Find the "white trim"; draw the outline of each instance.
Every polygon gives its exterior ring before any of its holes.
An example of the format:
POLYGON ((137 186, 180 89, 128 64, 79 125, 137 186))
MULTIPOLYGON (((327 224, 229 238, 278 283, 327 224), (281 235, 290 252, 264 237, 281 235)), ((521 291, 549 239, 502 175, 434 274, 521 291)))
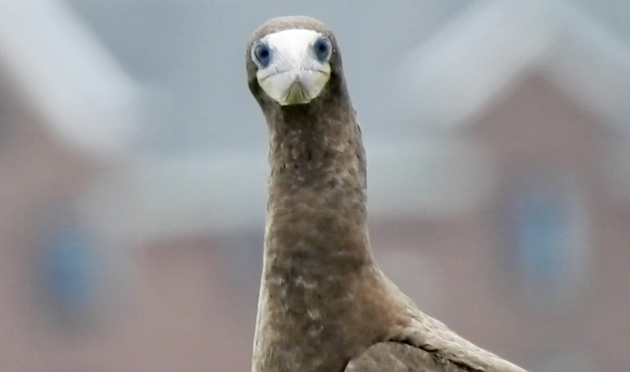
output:
POLYGON ((527 72, 535 69, 542 72, 562 89, 603 117, 606 122, 619 127, 627 126, 630 109, 626 99, 630 94, 630 47, 615 37, 589 17, 567 2, 527 1, 494 1, 478 3, 448 25, 410 55, 403 64, 401 75, 401 93, 404 110, 411 112, 410 122, 419 122, 442 129, 455 128, 467 123, 513 86, 512 82, 519 79, 527 72))
POLYGON ((6 76, 21 97, 41 118, 57 139, 92 154, 111 157, 120 154, 131 146, 130 142, 137 127, 135 113, 138 87, 64 3, 54 0, 30 0, 26 1, 0 0, 0 13, 2 17, 0 24, 0 73, 6 76))

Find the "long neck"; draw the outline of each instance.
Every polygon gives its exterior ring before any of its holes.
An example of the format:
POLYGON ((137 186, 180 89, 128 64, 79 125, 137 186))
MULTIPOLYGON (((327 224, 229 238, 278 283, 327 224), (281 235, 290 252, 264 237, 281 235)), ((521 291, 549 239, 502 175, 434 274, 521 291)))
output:
MULTIPOLYGON (((270 132, 269 162, 271 170, 269 185, 264 262, 254 347, 254 370, 272 372, 293 370, 316 371, 333 371, 342 370, 344 363, 363 346, 344 328, 364 318, 356 314, 359 289, 368 273, 375 267, 369 246, 366 223, 366 165, 360 130, 356 121, 353 108, 343 94, 336 94, 309 105, 283 107, 263 105, 270 132)), ((361 313, 369 313, 368 306, 360 305, 361 313)))
POLYGON ((331 264, 334 257, 356 260, 357 264, 371 259, 366 233, 366 165, 360 130, 355 118, 354 111, 349 103, 338 103, 334 105, 325 102, 318 105, 289 106, 266 113, 270 134, 269 160, 271 171, 269 189, 268 209, 267 252, 284 257, 299 255, 310 257, 331 264))

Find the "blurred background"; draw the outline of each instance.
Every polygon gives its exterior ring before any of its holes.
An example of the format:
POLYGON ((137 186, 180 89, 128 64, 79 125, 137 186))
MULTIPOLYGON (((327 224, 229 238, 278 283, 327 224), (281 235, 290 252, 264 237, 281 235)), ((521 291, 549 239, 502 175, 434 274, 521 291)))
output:
POLYGON ((265 211, 267 134, 263 118, 245 83, 245 41, 256 26, 274 15, 305 14, 321 18, 334 29, 341 44, 348 83, 363 129, 368 154, 370 226, 375 253, 382 267, 427 313, 438 317, 467 338, 534 371, 564 372, 629 370, 630 364, 630 151, 630 2, 619 0, 581 1, 400 1, 396 2, 163 0, 0 0, 0 335, 0 370, 10 372, 249 371, 260 272, 265 211))

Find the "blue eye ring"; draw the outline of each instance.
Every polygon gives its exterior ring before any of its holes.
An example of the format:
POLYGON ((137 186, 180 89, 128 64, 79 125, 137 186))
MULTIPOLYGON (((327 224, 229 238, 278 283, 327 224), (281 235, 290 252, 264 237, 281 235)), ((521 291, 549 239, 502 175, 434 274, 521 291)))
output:
POLYGON ((324 62, 328 61, 332 53, 332 43, 330 39, 326 37, 319 37, 315 42, 313 46, 314 52, 317 58, 320 62, 324 62))
POLYGON ((271 61, 272 54, 271 50, 268 45, 262 42, 257 42, 252 48, 252 59, 259 67, 264 68, 268 67, 271 61))

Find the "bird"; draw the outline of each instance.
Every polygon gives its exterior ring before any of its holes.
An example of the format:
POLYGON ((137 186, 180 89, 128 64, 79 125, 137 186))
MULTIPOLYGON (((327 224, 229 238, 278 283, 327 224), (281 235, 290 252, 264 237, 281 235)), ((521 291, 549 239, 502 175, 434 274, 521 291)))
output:
POLYGON ((520 367, 471 343, 438 320, 424 313, 381 271, 372 253, 367 225, 367 165, 361 130, 344 75, 338 40, 329 27, 320 20, 306 16, 284 16, 270 19, 258 26, 247 42, 246 71, 249 90, 259 105, 267 125, 269 142, 268 155, 269 170, 263 262, 252 354, 251 372, 527 372, 520 367))

